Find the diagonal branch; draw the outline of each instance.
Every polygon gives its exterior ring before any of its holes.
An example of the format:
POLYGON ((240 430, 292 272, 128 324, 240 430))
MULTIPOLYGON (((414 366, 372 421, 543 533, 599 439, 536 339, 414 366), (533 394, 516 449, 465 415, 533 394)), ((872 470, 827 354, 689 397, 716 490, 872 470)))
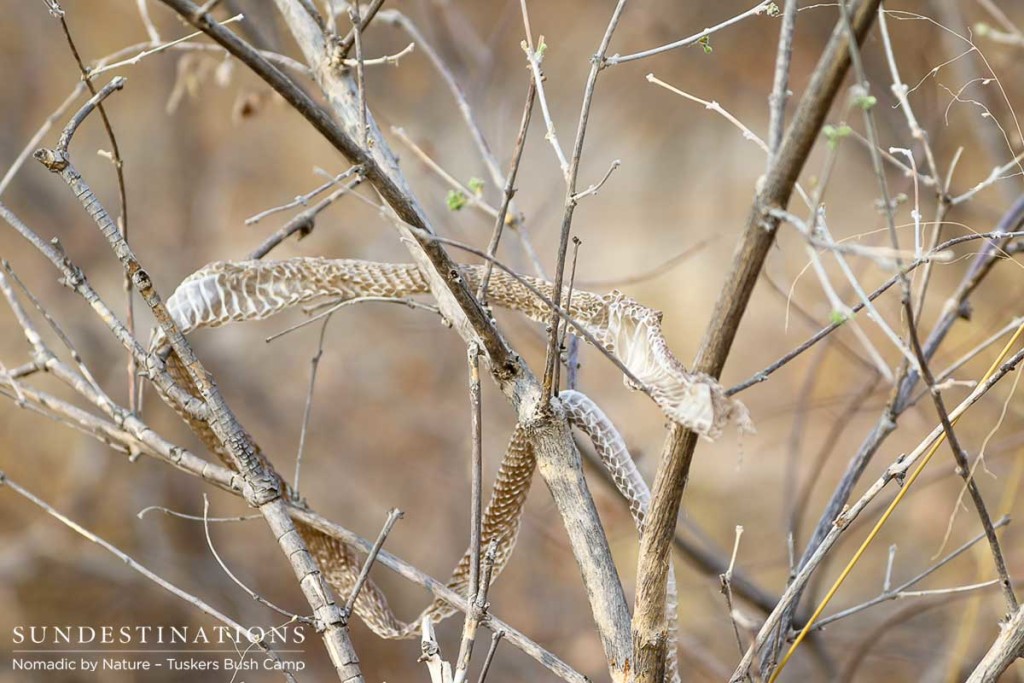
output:
POLYGON ((1003 624, 999 635, 967 680, 967 683, 995 683, 1000 677, 1018 658, 1024 646, 1024 609, 1019 608, 1007 623, 1003 624))
POLYGON ((251 644, 277 663, 285 679, 294 683, 295 679, 279 656, 264 638, 256 639, 250 634, 255 631, 247 628, 202 600, 166 580, 108 542, 72 520, 41 499, 12 480, 0 470, 0 487, 9 489, 50 515, 76 533, 114 555, 130 568, 172 594, 190 604, 209 616, 221 622, 237 634, 246 634, 250 639, 251 644))
POLYGON ((956 463, 956 471, 962 477, 969 492, 988 542, 999 577, 999 582, 1003 591, 1009 614, 1015 612, 1019 606, 1007 570, 1000 544, 995 532, 992 520, 979 489, 966 455, 955 432, 940 391, 923 352, 915 326, 912 307, 908 298, 904 300, 904 309, 908 317, 908 325, 911 344, 918 358, 922 376, 931 396, 956 463))
POLYGON ((153 283, 108 213, 71 163, 67 148, 78 125, 110 93, 123 87, 124 78, 116 78, 85 104, 65 129, 55 150, 41 149, 34 155, 51 172, 59 174, 82 204, 108 242, 138 292, 148 306, 201 395, 209 412, 209 423, 245 482, 245 496, 248 503, 260 511, 293 569, 301 589, 312 609, 324 642, 340 680, 358 682, 363 680, 357 655, 351 642, 343 612, 335 602, 328 586, 287 512, 281 493, 281 481, 258 454, 252 440, 239 423, 218 389, 175 323, 153 283))

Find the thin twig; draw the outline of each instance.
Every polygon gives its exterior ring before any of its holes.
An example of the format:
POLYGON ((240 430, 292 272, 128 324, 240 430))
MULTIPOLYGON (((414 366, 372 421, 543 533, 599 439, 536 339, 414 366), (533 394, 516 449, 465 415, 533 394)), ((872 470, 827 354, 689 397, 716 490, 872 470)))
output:
POLYGON ((489 204, 476 192, 458 180, 449 173, 410 138, 403 128, 393 126, 390 131, 405 145, 429 168, 446 182, 451 188, 465 197, 468 203, 493 219, 498 217, 499 211, 489 204))
POLYGON ((540 65, 547 47, 543 34, 539 39, 539 45, 535 48, 532 34, 526 0, 521 0, 521 8, 526 37, 522 45, 529 66, 531 70, 547 132, 545 138, 553 148, 563 177, 568 178, 569 164, 565 156, 555 130, 555 126, 551 115, 544 85, 545 78, 541 70, 540 65))
POLYGON ((1011 177, 1015 175, 1020 175, 1019 170, 1021 162, 1024 161, 1024 150, 1015 156, 1008 162, 1000 166, 993 168, 989 175, 969 190, 950 199, 950 204, 954 206, 961 204, 974 197, 978 193, 1001 180, 1011 177), (1009 173, 1015 169, 1019 171, 1008 176, 1003 174, 1009 173))
POLYGON ((140 519, 144 519, 146 515, 152 512, 160 512, 166 515, 180 519, 208 523, 223 523, 244 522, 263 518, 259 515, 240 515, 229 517, 210 517, 203 515, 193 515, 173 510, 163 506, 153 505, 142 509, 135 515, 140 519))
MULTIPOLYGON (((488 256, 494 259, 508 216, 513 197, 516 191, 515 184, 522 158, 537 90, 535 84, 531 78, 528 90, 520 125, 513 151, 511 163, 503 191, 502 201, 495 219, 495 223, 487 249, 488 256)), ((482 303, 486 303, 488 287, 493 266, 490 260, 486 260, 484 270, 477 292, 477 297, 482 303)))
POLYGON ((358 175, 314 205, 294 216, 280 228, 269 236, 255 249, 248 255, 248 259, 255 260, 261 259, 291 235, 298 233, 300 239, 309 235, 315 227, 317 216, 340 198, 351 192, 363 182, 362 175, 358 175))
POLYGON ((141 19, 149 37, 151 43, 156 44, 160 43, 161 39, 158 31, 150 18, 147 0, 137 0, 137 5, 141 19))
POLYGON ((579 287, 592 288, 607 288, 638 284, 661 276, 698 254, 718 238, 713 236, 699 241, 650 269, 634 275, 601 279, 578 280, 579 287))
POLYGON ((254 600, 276 612, 292 620, 312 625, 313 619, 289 612, 268 601, 246 585, 233 573, 218 553, 212 540, 209 523, 209 498, 203 494, 203 512, 204 532, 207 545, 215 560, 228 577, 254 600))
POLYGON ((389 511, 388 516, 377 538, 368 554, 350 594, 347 598, 342 612, 347 616, 351 615, 359 595, 369 576, 370 571, 395 523, 404 517, 404 513, 396 507, 389 511))
MULTIPOLYGON (((114 166, 118 186, 120 205, 120 213, 118 225, 123 237, 127 242, 129 229, 127 195, 124 172, 124 163, 112 125, 100 98, 96 103, 108 139, 111 145, 111 160, 114 166)), ((91 75, 81 57, 73 39, 63 11, 58 16, 65 38, 77 64, 86 86, 95 98, 98 94, 91 75)), ((136 377, 138 369, 134 357, 129 353, 127 365, 127 379, 129 403, 133 410, 138 410, 138 399, 136 393, 136 377)), ((126 274, 122 280, 126 298, 126 324, 130 332, 134 333, 135 323, 131 280, 126 274)), ((59 8, 57 1, 53 0, 54 6, 59 8)))
POLYGON ((329 305, 327 309, 310 318, 271 335, 265 338, 265 342, 269 343, 319 320, 328 318, 341 308, 360 303, 380 303, 401 304, 413 309, 418 309, 433 313, 440 313, 436 307, 408 298, 400 298, 376 296, 365 296, 343 300, 329 305))
POLYGON ((631 54, 621 56, 616 54, 606 59, 606 64, 611 65, 620 64, 645 58, 685 46, 696 44, 716 32, 740 22, 752 16, 769 13, 769 9, 775 3, 765 0, 748 10, 701 32, 666 45, 631 54))
POLYGON ((78 83, 71 91, 65 100, 48 116, 40 127, 32 136, 12 163, 0 181, 0 197, 4 193, 26 160, 30 157, 57 120, 62 119, 68 110, 85 89, 84 81, 78 83))
POLYGON ((341 58, 345 58, 354 46, 357 39, 357 32, 361 34, 368 26, 377 14, 380 8, 383 4, 384 0, 372 0, 364 16, 358 21, 358 26, 354 25, 347 35, 341 41, 338 47, 341 58))
POLYGON ((503 631, 498 630, 493 632, 490 645, 482 667, 480 675, 478 679, 478 683, 485 683, 486 679, 488 673, 495 654, 500 641, 505 635, 503 631))
MULTIPOLYGON (((135 356, 137 362, 144 364, 149 356, 148 352, 128 330, 91 285, 82 270, 70 260, 57 243, 44 240, 0 202, 0 216, 46 258, 61 273, 63 284, 82 297, 89 305, 123 347, 135 356)), ((164 369, 156 367, 148 369, 151 380, 177 405, 186 413, 199 420, 205 420, 207 416, 206 406, 176 383, 164 369)), ((100 408, 110 408, 101 400, 96 403, 100 408)))
POLYGON ((289 669, 283 666, 280 658, 263 638, 256 639, 252 638, 252 631, 232 619, 204 601, 167 581, 138 562, 134 559, 102 538, 94 534, 58 511, 47 503, 19 485, 8 477, 4 472, 0 470, 0 487, 8 488, 33 504, 84 538, 99 546, 116 557, 123 563, 155 584, 232 629, 235 633, 249 637, 251 643, 280 665, 279 669, 288 681, 295 681, 289 669))
POLYGON ((324 343, 327 327, 330 321, 330 316, 325 316, 318 338, 317 348, 310 362, 310 376, 306 396, 295 466, 292 488, 293 493, 298 496, 300 491, 301 471, 305 449, 306 439, 312 411, 313 397, 319 366, 323 353, 324 343))
POLYGON ((771 168, 776 154, 781 144, 784 130, 786 104, 789 98, 789 75, 797 6, 796 0, 785 0, 782 16, 782 24, 780 28, 772 91, 769 97, 770 117, 768 140, 769 155, 767 161, 767 168, 771 168))
MULTIPOLYGON (((606 54, 628 0, 618 0, 597 50, 591 59, 591 66, 583 95, 577 130, 571 154, 567 165, 561 158, 566 184, 566 189, 554 277, 553 299, 555 307, 560 307, 568 248, 574 212, 577 205, 577 183, 582 153, 598 76, 606 64, 606 54)), ((560 318, 557 313, 552 313, 545 365, 543 384, 545 395, 549 395, 558 388, 553 383, 559 360, 560 318)), ((535 73, 539 88, 540 75, 535 73)), ((522 4, 525 19, 525 0, 522 4)))
POLYGON ((727 607, 730 620, 740 655, 742 655, 745 649, 735 615, 735 609, 733 604, 732 585, 732 576, 738 552, 741 537, 744 529, 741 525, 736 527, 734 544, 729 566, 725 573, 720 575, 721 591, 725 597, 727 607))
POLYGON ((336 185, 353 174, 361 171, 360 167, 354 166, 339 174, 334 176, 329 180, 308 193, 296 196, 293 200, 287 203, 267 209, 244 220, 245 225, 253 225, 265 218, 276 213, 284 211, 301 206, 308 206, 308 202, 318 195, 336 185))
MULTIPOLYGON (((197 31, 176 39, 142 51, 130 58, 95 68, 87 71, 88 77, 92 78, 103 73, 127 66, 134 66, 146 58, 172 48, 202 35, 203 31, 197 31)), ((238 14, 219 23, 223 26, 238 22, 244 18, 242 14, 238 14)))
MULTIPOLYGON (((88 368, 81 355, 68 335, 18 276, 9 263, 4 259, 0 265, 44 319, 70 354, 72 359, 84 378, 96 392, 109 402, 110 400, 88 368)), ((24 313, 13 299, 13 294, 7 291, 2 274, 0 274, 0 287, 8 297, 8 301, 22 326, 26 330, 24 313)), ((48 351, 41 343, 41 339, 34 333, 30 335, 29 341, 33 346, 39 361, 46 363, 48 351)))
MULTIPOLYGON (((470 564, 469 587, 467 598, 474 599, 480 589, 480 573, 482 526, 482 434, 481 391, 479 371, 479 348, 472 344, 467 351, 467 360, 469 371, 469 390, 471 421, 471 451, 470 455, 471 491, 470 517, 471 521, 470 548, 470 564)), ((459 661, 463 661, 461 655, 459 661)))
POLYGON ((342 59, 341 63, 349 67, 353 67, 357 68, 370 66, 385 65, 397 66, 402 58, 410 54, 415 50, 415 43, 411 43, 397 53, 374 58, 365 59, 360 62, 358 59, 342 59))
MULTIPOLYGON (((937 591, 908 591, 914 586, 922 581, 974 546, 980 541, 986 538, 986 533, 982 532, 922 572, 894 588, 887 583, 883 586, 883 590, 878 596, 858 605, 845 609, 817 622, 814 628, 820 630, 835 622, 853 615, 887 601, 910 597, 918 597, 937 594, 937 591)), ((1004 517, 993 524, 993 528, 998 529, 1008 525, 1010 521, 1009 517, 1004 517)), ((999 579, 971 586, 972 589, 997 583, 999 579)), ((937 589, 946 592, 954 589, 937 589)), ((890 552, 890 567, 893 554, 890 552)), ((890 574, 887 570, 887 581, 890 574)))
POLYGON ((574 195, 573 196, 573 200, 577 202, 584 198, 597 194, 608 180, 613 172, 622 164, 621 160, 614 160, 609 167, 602 179, 596 183, 591 185, 585 190, 574 195))
POLYGON ((359 1, 350 4, 349 17, 353 25, 352 31, 354 48, 356 55, 356 77, 359 124, 358 142, 364 150, 368 150, 368 139, 369 134, 365 84, 364 75, 364 58, 361 35, 362 28, 359 13, 359 1))
POLYGON ((910 339, 915 352, 919 359, 923 379, 931 395, 948 443, 952 451, 957 467, 957 472, 965 482, 988 541, 1008 609, 1008 614, 1015 612, 1019 605, 1013 589, 1001 548, 991 518, 972 472, 968 459, 955 432, 941 395, 926 359, 918 337, 912 316, 912 309, 908 300, 903 304, 908 317, 908 326, 910 339))
POLYGON ((480 566, 477 592, 470 595, 472 601, 464 623, 463 632, 453 683, 463 683, 467 680, 470 661, 481 622, 485 618, 489 604, 487 598, 497 553, 497 541, 493 538, 488 546, 487 550, 480 561, 480 566))
MULTIPOLYGON (((569 333, 568 326, 564 326, 558 345, 559 352, 563 362, 567 369, 567 388, 575 389, 577 385, 577 379, 580 366, 578 358, 578 336, 569 333), (566 335, 570 341, 566 345, 566 335)), ((571 311, 573 290, 575 285, 576 271, 581 240, 573 236, 573 254, 565 307, 571 311)), ((561 363, 556 368, 554 387, 560 386, 560 377, 561 363)))
MULTIPOLYGON (((841 326, 843 322, 836 321, 823 328, 803 343, 751 377, 726 390, 726 395, 734 395, 754 385, 765 381, 772 374, 809 349, 841 326)), ((998 230, 992 232, 972 234, 950 239, 936 247, 934 251, 943 251, 964 242, 980 239, 992 240, 1009 237, 1014 238, 1024 237, 1024 231, 1005 232, 998 230)), ((873 301, 899 281, 898 275, 894 275, 868 295, 868 300, 873 301)), ((906 264, 903 272, 908 273, 927 262, 926 258, 906 264)), ((864 303, 859 303, 850 308, 853 313, 859 312, 864 307, 864 303)))

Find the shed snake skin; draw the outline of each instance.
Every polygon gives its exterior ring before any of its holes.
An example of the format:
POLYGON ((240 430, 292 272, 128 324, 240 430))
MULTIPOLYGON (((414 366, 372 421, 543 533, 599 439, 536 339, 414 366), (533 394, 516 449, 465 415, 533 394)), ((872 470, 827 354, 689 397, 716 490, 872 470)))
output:
MULTIPOLYGON (((166 303, 169 311, 183 333, 230 322, 263 319, 300 304, 332 299, 346 300, 361 297, 401 298, 429 293, 428 282, 415 265, 380 263, 357 260, 303 257, 277 261, 216 262, 186 277, 166 303)), ((740 402, 727 397, 713 378, 688 372, 669 350, 661 330, 661 314, 615 291, 604 296, 568 288, 561 300, 567 301, 573 328, 582 329, 624 364, 669 418, 708 439, 715 439, 729 422, 744 430, 751 429, 748 414, 740 402)), ((509 560, 519 531, 523 508, 537 462, 527 432, 517 426, 501 464, 482 521, 482 547, 495 540, 497 553, 492 577, 496 577, 509 560)), ((651 495, 617 430, 600 408, 584 394, 569 390, 558 394, 570 423, 588 436, 621 495, 625 496, 637 529, 641 531, 651 495)), ((381 638, 414 638, 424 615, 436 622, 456 612, 448 603, 436 599, 419 618, 404 624, 393 613, 380 589, 368 580, 356 601, 355 612, 381 638)), ((299 523, 299 529, 330 584, 339 595, 350 594, 361 566, 360 554, 345 543, 299 523)), ((554 289, 550 282, 534 278, 522 278, 530 287, 503 271, 493 270, 488 289, 489 302, 542 323, 549 323, 550 307, 529 290, 531 286, 550 300, 554 289)), ((173 353, 162 331, 158 331, 151 342, 153 362, 166 361, 168 371, 195 395, 195 388, 173 353)), ((467 550, 456 567, 447 586, 462 595, 468 591, 470 555, 467 550)), ((178 411, 209 448, 223 458, 223 450, 208 425, 178 411)), ((675 579, 670 575, 667 621, 674 637, 676 622, 675 579)), ((483 266, 466 265, 460 274, 475 291, 483 274, 483 266)), ((670 648, 666 680, 678 680, 674 646, 670 648)))

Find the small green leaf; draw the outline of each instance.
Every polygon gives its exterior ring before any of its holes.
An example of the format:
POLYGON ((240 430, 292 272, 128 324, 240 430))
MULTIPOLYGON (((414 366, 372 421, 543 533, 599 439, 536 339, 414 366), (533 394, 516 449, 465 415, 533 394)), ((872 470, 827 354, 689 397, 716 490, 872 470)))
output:
POLYGON ((822 131, 827 139, 830 149, 836 150, 840 140, 848 136, 852 133, 852 128, 844 123, 838 126, 828 125, 823 127, 822 131))
POLYGON ((836 325, 841 325, 846 322, 850 318, 847 314, 841 311, 837 310, 832 310, 829 317, 831 324, 836 325))
POLYGON ((468 202, 468 198, 462 191, 453 189, 448 191, 446 198, 447 209, 455 213, 465 207, 468 202))
POLYGON ((477 177, 473 177, 469 179, 468 185, 469 189, 478 197, 482 196, 483 190, 485 186, 485 182, 481 179, 477 177))
POLYGON ((548 47, 546 43, 543 35, 541 35, 535 53, 538 60, 539 61, 543 59, 544 54, 548 47))
POLYGON ((710 43, 710 36, 706 35, 699 39, 698 44, 700 44, 706 54, 712 53, 713 49, 710 43))
POLYGON ((780 10, 776 3, 772 2, 765 7, 763 11, 770 17, 776 17, 780 15, 780 10))
POLYGON ((856 97, 854 104, 862 109, 866 111, 874 107, 877 103, 877 97, 867 94, 863 94, 856 97))

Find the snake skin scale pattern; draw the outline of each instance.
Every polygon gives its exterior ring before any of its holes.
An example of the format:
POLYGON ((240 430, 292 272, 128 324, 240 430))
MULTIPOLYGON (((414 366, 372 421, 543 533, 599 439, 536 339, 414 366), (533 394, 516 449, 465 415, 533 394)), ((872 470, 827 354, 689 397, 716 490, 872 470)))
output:
MULTIPOLYGON (((347 300, 362 297, 403 298, 430 292, 427 280, 415 265, 303 257, 279 261, 216 262, 187 277, 167 301, 168 310, 183 333, 233 322, 263 319, 300 304, 326 300, 347 300)), ((669 418, 711 440, 718 436, 727 422, 750 430, 749 418, 742 404, 725 396, 720 386, 710 378, 688 372, 668 348, 661 331, 661 314, 615 291, 604 296, 577 290, 562 297, 570 302, 568 313, 575 328, 582 328, 626 366, 669 418)), ((515 428, 482 519, 482 546, 495 542, 497 552, 492 579, 497 577, 509 560, 519 532, 523 509, 536 466, 532 445, 524 429, 515 428)), ((590 398, 574 390, 558 394, 570 423, 587 435, 624 498, 639 531, 650 502, 650 492, 612 422, 590 398)), ((424 615, 437 622, 456 610, 438 598, 416 619, 406 624, 396 617, 380 589, 368 580, 356 601, 355 612, 373 631, 383 638, 415 638, 424 615)), ((300 523, 296 524, 329 583, 340 596, 350 594, 362 564, 362 554, 340 540, 300 523)), ((516 311, 544 324, 550 318, 550 307, 531 288, 551 300, 554 289, 550 282, 524 276, 523 282, 500 270, 494 270, 487 290, 491 304, 516 311)), ((195 396, 196 388, 169 347, 166 337, 159 330, 151 343, 153 363, 165 359, 170 374, 195 396)), ((209 448, 230 465, 210 426, 178 411, 209 448)), ((467 550, 454 570, 447 587, 463 595, 468 591, 470 555, 467 550)), ((674 576, 670 574, 666 617, 674 638, 677 604, 674 576)), ((462 275, 471 289, 476 289, 484 272, 482 266, 462 266, 462 275)), ((679 681, 675 647, 670 649, 666 680, 679 681)))

